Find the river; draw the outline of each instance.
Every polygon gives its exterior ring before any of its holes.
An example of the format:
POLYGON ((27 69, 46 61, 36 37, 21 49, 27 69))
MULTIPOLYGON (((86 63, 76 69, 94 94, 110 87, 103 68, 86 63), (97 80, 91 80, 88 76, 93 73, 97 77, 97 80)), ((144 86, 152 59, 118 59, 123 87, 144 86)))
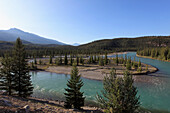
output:
MULTIPOLYGON (((166 111, 170 112, 170 62, 166 62, 153 59, 143 58, 137 57, 135 52, 131 52, 127 53, 127 56, 131 56, 132 60, 135 58, 138 61, 140 59, 142 63, 148 64, 158 68, 160 70, 157 72, 152 74, 146 75, 138 75, 137 77, 138 81, 133 84, 137 87, 138 91, 138 95, 140 95, 140 98, 141 106, 145 108, 145 109, 154 110, 166 111)), ((63 94, 65 90, 67 81, 70 77, 70 75, 52 73, 48 72, 44 72, 40 71, 41 72, 29 72, 32 76, 32 80, 34 87, 34 91, 33 96, 36 97, 42 98, 63 100, 64 96, 63 94)), ((84 93, 85 98, 86 96, 86 100, 95 101, 95 98, 97 91, 99 94, 102 89, 102 81, 91 80, 84 78, 82 78, 84 83, 84 87, 83 85, 82 90, 84 93)), ((107 56, 110 57, 115 57, 114 55, 112 56, 107 56)), ((121 55, 125 56, 125 53, 121 55)), ((119 57, 121 56, 120 54, 119 57)))

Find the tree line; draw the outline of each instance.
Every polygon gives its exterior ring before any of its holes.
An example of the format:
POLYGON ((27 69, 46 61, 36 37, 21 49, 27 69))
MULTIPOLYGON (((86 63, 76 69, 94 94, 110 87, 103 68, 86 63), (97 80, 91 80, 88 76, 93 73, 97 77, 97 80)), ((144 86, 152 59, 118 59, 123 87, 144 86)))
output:
POLYGON ((158 59, 168 61, 166 60, 170 60, 170 48, 166 47, 161 47, 163 48, 147 48, 140 50, 137 51, 137 54, 143 56, 147 56, 158 59))

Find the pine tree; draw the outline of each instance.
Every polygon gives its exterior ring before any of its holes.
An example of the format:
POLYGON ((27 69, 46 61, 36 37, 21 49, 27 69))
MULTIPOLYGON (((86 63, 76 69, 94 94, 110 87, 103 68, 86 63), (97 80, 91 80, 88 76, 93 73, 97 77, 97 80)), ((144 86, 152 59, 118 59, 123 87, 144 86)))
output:
POLYGON ((2 68, 0 70, 0 90, 4 90, 7 94, 8 92, 8 95, 11 95, 14 91, 13 87, 14 83, 14 76, 12 72, 12 69, 13 61, 11 57, 8 57, 10 56, 6 54, 4 58, 2 60, 1 65, 2 63, 2 68))
POLYGON ((107 52, 105 54, 104 64, 107 65, 108 63, 107 52))
POLYGON ((131 70, 131 57, 129 57, 127 63, 126 68, 127 70, 131 70))
POLYGON ((74 65, 72 70, 71 73, 71 77, 69 81, 68 79, 67 87, 69 87, 65 89, 66 93, 64 93, 66 98, 66 100, 65 107, 68 108, 73 108, 71 107, 78 109, 80 109, 83 105, 84 107, 84 101, 85 97, 83 97, 83 92, 80 92, 80 90, 83 85, 83 83, 81 79, 81 75, 78 75, 78 68, 74 65))
POLYGON ((98 94, 97 93, 97 97, 96 97, 100 105, 104 110, 105 108, 105 112, 112 113, 133 113, 138 109, 140 104, 139 99, 139 97, 137 97, 137 90, 135 86, 133 86, 133 82, 132 75, 130 75, 130 73, 126 71, 124 74, 123 78, 119 77, 117 77, 114 69, 112 69, 111 73, 109 76, 105 76, 103 83, 103 88, 105 89, 101 92, 102 94, 102 96, 98 94))
POLYGON ((68 63, 67 54, 65 54, 64 60, 64 64, 67 65, 68 63))
POLYGON ((125 65, 127 62, 127 54, 125 54, 125 65))
POLYGON ((57 58, 59 57, 55 58, 55 64, 58 65, 59 65, 59 58, 57 58))
POLYGON ((72 67, 73 63, 73 58, 71 54, 70 56, 70 64, 72 67))
POLYGON ((59 65, 62 65, 62 56, 60 56, 59 61, 59 65))
POLYGON ((138 67, 142 66, 141 65, 141 62, 139 58, 138 67))
POLYGON ((100 57, 99 60, 99 64, 100 66, 104 66, 103 57, 100 57))
POLYGON ((53 63, 52 59, 52 55, 50 55, 49 64, 52 64, 53 63))
POLYGON ((37 61, 35 55, 34 58, 34 64, 37 64, 37 61))
POLYGON ((35 63, 31 62, 31 69, 34 69, 34 64, 35 63))
POLYGON ((119 61, 117 53, 116 56, 116 65, 118 65, 119 61))
POLYGON ((77 55, 76 60, 76 64, 78 67, 79 63, 79 57, 77 55))
POLYGON ((42 64, 42 60, 40 58, 39 62, 40 66, 42 64))
POLYGON ((29 68, 27 63, 25 54, 26 54, 24 47, 20 39, 21 38, 17 38, 13 53, 13 60, 14 60, 12 69, 14 76, 14 80, 15 84, 14 87, 17 92, 19 96, 24 97, 30 96, 33 92, 33 87, 31 81, 31 75, 29 75, 29 68))

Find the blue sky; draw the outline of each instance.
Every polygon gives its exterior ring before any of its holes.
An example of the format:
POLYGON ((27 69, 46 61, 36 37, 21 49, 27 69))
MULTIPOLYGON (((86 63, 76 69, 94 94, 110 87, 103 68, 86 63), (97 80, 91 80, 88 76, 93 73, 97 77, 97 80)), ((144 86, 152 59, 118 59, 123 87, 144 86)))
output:
POLYGON ((131 37, 151 35, 170 35, 170 0, 0 0, 0 29, 18 28, 22 30, 37 34, 41 36, 60 41, 66 43, 70 44, 75 43, 85 43, 96 40, 103 39, 109 39, 119 37, 131 37))

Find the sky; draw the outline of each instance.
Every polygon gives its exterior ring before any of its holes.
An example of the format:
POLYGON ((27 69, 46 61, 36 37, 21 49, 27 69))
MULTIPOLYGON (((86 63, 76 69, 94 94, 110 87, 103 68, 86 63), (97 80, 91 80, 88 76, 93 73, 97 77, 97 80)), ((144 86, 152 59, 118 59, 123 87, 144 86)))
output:
POLYGON ((170 35, 170 0, 0 0, 0 30, 6 30, 12 28, 16 28, 48 38, 63 42, 68 44, 79 43, 87 43, 96 40, 105 39, 109 39, 121 37, 128 37, 149 36, 166 35, 170 35))

